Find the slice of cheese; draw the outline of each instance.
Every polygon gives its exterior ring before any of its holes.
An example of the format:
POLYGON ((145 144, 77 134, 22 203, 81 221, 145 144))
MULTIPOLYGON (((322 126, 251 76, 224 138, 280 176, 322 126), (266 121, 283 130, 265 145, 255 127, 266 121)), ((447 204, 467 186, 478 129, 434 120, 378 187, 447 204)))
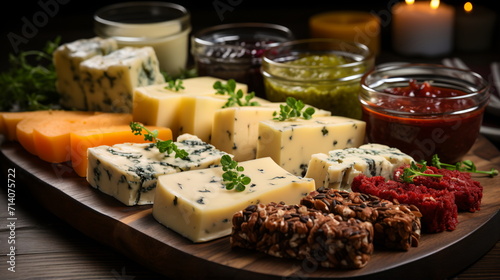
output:
MULTIPOLYGON (((135 135, 131 130, 130 125, 125 124, 123 125, 115 125, 89 129, 75 131, 70 133, 70 144, 71 148, 70 152, 71 164, 75 172, 81 177, 85 177, 87 173, 87 161, 88 163, 87 151, 89 148, 104 145, 112 146, 112 145, 124 143, 142 143, 147 142, 142 135, 135 135)), ((171 130, 169 128, 152 126, 147 126, 146 128, 151 131, 157 130, 158 134, 157 138, 165 141, 173 139, 171 130)))
MULTIPOLYGON (((193 114, 193 112, 185 112, 189 103, 185 98, 191 98, 191 104, 193 104, 192 100, 193 96, 216 96, 220 97, 220 95, 215 95, 216 90, 212 87, 216 81, 228 82, 227 81, 212 77, 204 76, 202 77, 196 77, 182 80, 184 89, 177 91, 168 88, 168 83, 139 87, 135 88, 133 95, 133 117, 134 121, 142 123, 146 125, 161 126, 172 128, 173 136, 176 137, 181 134, 180 132, 181 114, 193 114)), ((247 84, 236 83, 236 90, 241 89, 245 94, 247 91, 247 84)), ((193 110, 192 105, 190 110, 193 110)))
POLYGON ((115 198, 127 206, 151 204, 155 201, 155 191, 157 183, 157 178, 161 175, 175 173, 195 169, 203 169, 220 164, 221 157, 226 154, 216 149, 193 135, 186 134, 179 136, 175 143, 179 149, 183 149, 190 154, 186 159, 176 158, 174 154, 161 153, 152 143, 127 143, 110 146, 104 145, 88 149, 88 157, 87 180, 91 186, 115 198))
MULTIPOLYGON (((219 149, 234 155, 234 160, 239 161, 251 160, 256 158, 258 136, 259 122, 266 120, 273 120, 275 111, 279 113, 280 106, 286 103, 280 102, 275 103, 264 103, 258 106, 231 107, 219 109, 214 113, 214 117, 212 129, 211 143, 219 149)), ((315 112, 314 116, 327 116, 331 115, 330 111, 314 108, 315 112)))
POLYGON ((80 66, 81 62, 97 55, 106 55, 118 49, 117 42, 113 38, 106 39, 96 37, 88 39, 82 39, 59 46, 53 53, 53 61, 57 77, 56 86, 57 90, 61 96, 60 104, 64 107, 70 109, 83 110, 87 110, 87 103, 81 79, 80 66))
POLYGON ((186 237, 194 242, 203 242, 230 235, 232 225, 232 217, 235 212, 245 208, 250 204, 275 202, 283 201, 288 204, 299 204, 300 199, 315 189, 313 179, 300 178, 291 174, 280 167, 270 158, 262 158, 238 163, 245 169, 242 173, 251 178, 251 183, 241 192, 226 189, 222 181, 223 171, 221 167, 178 173, 159 177, 155 201, 153 208, 153 216, 160 223, 186 237))
POLYGON ((165 80, 159 69, 159 64, 155 53, 152 47, 132 48, 134 47, 124 47, 104 56, 98 55, 84 61, 80 64, 80 70, 87 102, 89 110, 109 112, 132 113, 133 99, 133 94, 134 88, 144 86, 164 83, 165 80))
POLYGON ((279 121, 273 120, 261 121, 259 124, 259 133, 257 145, 257 158, 264 157, 270 157, 278 163, 281 167, 295 175, 300 176, 304 176, 306 172, 311 156, 316 153, 326 153, 331 150, 352 147, 358 147, 363 144, 365 133, 365 122, 358 120, 344 117, 334 116, 328 116, 324 117, 317 117, 307 120, 301 118, 290 121, 279 121))
POLYGON ((316 188, 322 187, 349 190, 354 177, 363 174, 367 176, 382 176, 388 179, 392 179, 392 175, 397 168, 405 164, 408 164, 414 161, 412 157, 403 153, 398 149, 378 144, 366 144, 356 148, 350 148, 333 150, 328 152, 327 154, 323 153, 313 154, 309 163, 308 169, 305 177, 312 178, 315 180, 316 188))

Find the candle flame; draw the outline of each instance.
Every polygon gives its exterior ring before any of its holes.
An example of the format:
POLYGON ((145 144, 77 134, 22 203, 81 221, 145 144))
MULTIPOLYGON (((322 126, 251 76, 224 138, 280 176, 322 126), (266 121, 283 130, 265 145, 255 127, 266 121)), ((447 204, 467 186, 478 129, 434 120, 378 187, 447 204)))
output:
POLYGON ((416 1, 414 0, 405 0, 406 4, 411 5, 416 1))
POLYGON ((437 9, 439 7, 440 1, 438 0, 431 0, 430 5, 431 8, 433 9, 437 9))
POLYGON ((473 6, 471 2, 466 2, 464 5, 464 11, 468 13, 472 11, 473 10, 473 6))

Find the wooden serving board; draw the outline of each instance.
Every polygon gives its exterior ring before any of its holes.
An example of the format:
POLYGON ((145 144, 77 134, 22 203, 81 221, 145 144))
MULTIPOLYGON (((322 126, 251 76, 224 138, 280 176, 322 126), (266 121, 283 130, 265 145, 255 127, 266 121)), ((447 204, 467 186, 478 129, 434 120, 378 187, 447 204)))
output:
MULTIPOLYGON (((343 279, 348 278, 379 279, 440 279, 452 276, 474 262, 490 249, 500 239, 500 176, 492 178, 483 176, 473 176, 484 185, 484 193, 480 212, 472 213, 459 213, 459 226, 454 231, 423 235, 418 246, 406 252, 376 249, 369 263, 363 269, 343 270, 320 268, 302 261, 274 258, 264 254, 243 249, 231 249, 228 237, 205 243, 195 244, 158 223, 152 216, 151 206, 125 206, 113 198, 91 188, 84 178, 78 177, 68 164, 51 164, 43 161, 25 151, 19 144, 11 142, 2 143, 0 156, 3 169, 16 168, 16 186, 28 189, 31 194, 39 200, 42 205, 72 226, 89 236, 112 247, 145 266, 174 279, 343 279)), ((500 153, 486 138, 480 137, 466 157, 474 161, 479 169, 500 168, 500 153)))

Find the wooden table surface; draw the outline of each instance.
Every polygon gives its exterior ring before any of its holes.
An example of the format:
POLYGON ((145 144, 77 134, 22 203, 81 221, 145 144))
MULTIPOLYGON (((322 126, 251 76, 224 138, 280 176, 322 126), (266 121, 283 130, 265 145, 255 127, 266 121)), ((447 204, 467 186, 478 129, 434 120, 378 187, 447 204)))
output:
MULTIPOLYGON (((7 169, 1 169, 0 202, 0 279, 166 279, 161 275, 140 265, 111 248, 84 235, 39 205, 36 200, 23 190, 23 186, 16 186, 15 205, 15 228, 9 228, 8 196, 7 191, 7 169), (15 240, 15 263, 9 263, 10 247, 15 240), (15 273, 8 270, 15 265, 15 273)), ((35 37, 20 45, 28 49, 42 45, 47 40, 52 40, 55 35, 63 35, 63 40, 70 41, 75 39, 93 36, 91 14, 96 8, 89 4, 82 9, 76 2, 67 1, 65 5, 61 4, 57 13, 51 16, 48 24, 39 27, 35 37)), ((278 17, 269 12, 259 13, 260 19, 251 13, 242 13, 243 6, 251 1, 228 1, 232 3, 245 2, 241 7, 227 7, 224 20, 214 14, 212 5, 205 5, 206 10, 202 9, 193 14, 193 29, 233 21, 266 21, 289 26, 300 38, 307 35, 307 18, 312 14, 330 7, 315 6, 307 11, 296 9, 285 15, 278 17)), ((479 260, 450 279, 500 279, 500 240, 479 260)), ((22 19, 25 15, 29 20, 43 9, 34 2, 21 10, 15 10, 11 18, 15 19, 6 31, 21 34, 23 23, 22 19)), ((484 62, 498 60, 500 54, 493 50, 493 55, 465 54, 466 63, 480 65, 484 62)), ((413 59, 385 53, 377 62, 381 62, 413 59)), ((3 55, 13 50, 9 48, 10 42, 2 42, 0 50, 3 55)), ((436 62, 439 58, 434 58, 427 61, 436 62)), ((6 61, 6 56, 2 56, 1 61, 6 61)), ((19 4, 23 1, 15 1, 19 4)))

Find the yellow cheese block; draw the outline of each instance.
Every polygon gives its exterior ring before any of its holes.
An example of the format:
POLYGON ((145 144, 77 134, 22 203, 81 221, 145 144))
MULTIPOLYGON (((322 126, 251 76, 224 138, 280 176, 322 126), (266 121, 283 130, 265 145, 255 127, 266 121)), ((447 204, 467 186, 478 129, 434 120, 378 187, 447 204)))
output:
POLYGON ((223 171, 221 167, 199 170, 195 170, 160 176, 158 181, 153 208, 153 216, 160 223, 186 237, 194 242, 203 242, 229 235, 231 231, 233 214, 251 204, 275 202, 283 201, 288 204, 298 204, 300 199, 315 189, 314 180, 307 178, 300 178, 291 174, 279 166, 270 158, 263 158, 238 163, 245 169, 242 173, 251 178, 251 183, 241 192, 225 189, 222 180, 223 171))
POLYGON ((364 121, 344 117, 334 116, 326 116, 322 117, 314 117, 308 120, 300 118, 292 121, 277 121, 273 120, 263 121, 259 122, 259 133, 257 145, 257 158, 264 157, 270 157, 284 169, 298 176, 304 176, 307 170, 308 164, 312 155, 316 153, 328 153, 329 150, 354 147, 358 147, 363 144, 366 125, 364 121))

